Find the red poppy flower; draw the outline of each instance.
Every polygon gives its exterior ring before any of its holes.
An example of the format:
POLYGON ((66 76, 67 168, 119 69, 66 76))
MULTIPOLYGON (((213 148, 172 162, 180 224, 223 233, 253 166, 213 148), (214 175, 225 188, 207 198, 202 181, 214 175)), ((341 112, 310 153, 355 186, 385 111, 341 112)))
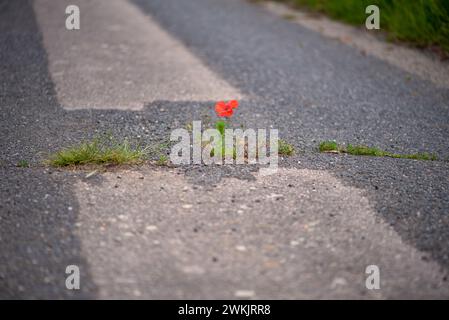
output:
POLYGON ((217 102, 215 106, 215 110, 218 116, 221 117, 231 117, 233 114, 233 109, 236 109, 238 106, 238 101, 236 100, 232 100, 227 102, 221 101, 217 102))

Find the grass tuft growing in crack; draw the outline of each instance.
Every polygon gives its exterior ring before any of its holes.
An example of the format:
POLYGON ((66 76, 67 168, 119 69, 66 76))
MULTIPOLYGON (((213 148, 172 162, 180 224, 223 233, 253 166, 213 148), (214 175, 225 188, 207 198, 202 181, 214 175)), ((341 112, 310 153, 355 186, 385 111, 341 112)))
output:
POLYGON ((17 164, 16 166, 22 168, 29 168, 30 166, 28 161, 26 160, 20 160, 17 164))
POLYGON ((167 155, 160 155, 157 161, 156 160, 156 165, 161 166, 168 166, 169 164, 169 159, 167 155))
POLYGON ((376 156, 378 157, 389 156, 390 154, 376 147, 370 147, 363 145, 354 145, 348 144, 346 148, 345 152, 352 155, 369 156, 376 156))
POLYGON ((319 146, 319 151, 325 153, 345 153, 353 155, 362 156, 387 157, 405 159, 423 160, 434 161, 438 160, 438 157, 434 154, 425 153, 405 154, 397 154, 388 152, 380 149, 376 147, 371 147, 363 145, 354 145, 348 144, 346 147, 334 141, 322 141, 319 146))
POLYGON ((320 143, 319 148, 320 152, 338 152, 338 144, 334 141, 324 141, 320 143))
POLYGON ((132 147, 126 139, 122 142, 113 141, 106 141, 96 138, 91 141, 85 142, 78 145, 61 150, 50 156, 47 162, 47 164, 57 167, 61 167, 83 165, 93 164, 96 165, 105 165, 110 164, 114 165, 133 164, 142 163, 147 157, 147 152, 145 148, 137 147, 132 147))
POLYGON ((294 151, 294 147, 290 144, 283 140, 279 139, 278 142, 278 154, 280 155, 289 156, 293 155, 294 151))

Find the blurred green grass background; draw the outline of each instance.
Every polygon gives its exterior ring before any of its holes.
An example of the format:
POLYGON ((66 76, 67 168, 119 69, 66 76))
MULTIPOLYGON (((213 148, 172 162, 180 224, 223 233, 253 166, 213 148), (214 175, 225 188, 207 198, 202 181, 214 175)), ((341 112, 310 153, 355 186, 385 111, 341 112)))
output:
POLYGON ((364 25, 367 15, 364 10, 369 4, 377 5, 380 10, 380 24, 381 30, 387 31, 389 40, 397 40, 406 41, 417 46, 422 47, 437 45, 442 48, 445 53, 449 53, 449 0, 276 0, 282 2, 288 2, 294 5, 307 8, 314 11, 318 11, 326 14, 333 18, 355 25, 364 25))

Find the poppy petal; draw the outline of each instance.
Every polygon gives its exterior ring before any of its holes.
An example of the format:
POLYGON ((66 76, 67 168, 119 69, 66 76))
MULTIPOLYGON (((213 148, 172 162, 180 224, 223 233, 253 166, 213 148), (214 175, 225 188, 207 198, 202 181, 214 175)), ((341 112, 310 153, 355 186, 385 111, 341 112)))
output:
POLYGON ((221 112, 222 116, 227 117, 231 116, 232 114, 232 109, 228 107, 226 108, 221 112))
POLYGON ((217 114, 219 114, 225 111, 226 109, 226 104, 222 101, 219 102, 217 102, 215 106, 215 112, 216 110, 217 114))
POLYGON ((233 109, 238 107, 238 102, 235 100, 234 100, 227 102, 221 101, 217 102, 215 106, 215 110, 218 116, 221 117, 231 117, 233 114, 233 109))
POLYGON ((216 103, 215 107, 216 109, 218 108, 222 108, 226 106, 226 103, 224 101, 220 101, 216 103))
POLYGON ((228 102, 228 104, 231 108, 235 109, 233 108, 237 108, 239 104, 237 100, 232 100, 228 102))

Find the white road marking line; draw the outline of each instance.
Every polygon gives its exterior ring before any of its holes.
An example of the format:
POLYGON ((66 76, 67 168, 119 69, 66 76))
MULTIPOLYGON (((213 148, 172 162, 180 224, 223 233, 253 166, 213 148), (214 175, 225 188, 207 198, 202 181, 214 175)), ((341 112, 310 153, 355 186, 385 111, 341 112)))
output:
POLYGON ((72 2, 68 0, 35 0, 34 7, 48 56, 50 73, 55 84, 58 100, 65 109, 79 109, 86 108, 139 110, 147 103, 159 100, 176 101, 212 101, 222 99, 239 99, 243 97, 239 91, 211 71, 180 42, 171 36, 154 22, 151 17, 145 15, 133 5, 124 0, 77 0, 80 11, 80 30, 66 30, 65 25, 65 8, 72 2))

